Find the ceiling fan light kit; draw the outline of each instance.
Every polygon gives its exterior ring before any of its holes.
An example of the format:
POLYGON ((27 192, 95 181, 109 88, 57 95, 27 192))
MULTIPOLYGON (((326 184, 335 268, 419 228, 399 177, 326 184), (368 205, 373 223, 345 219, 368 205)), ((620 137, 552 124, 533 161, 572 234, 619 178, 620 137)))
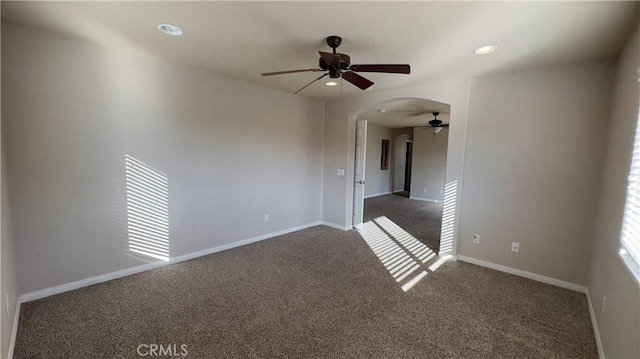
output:
MULTIPOLYGON (((262 76, 268 76, 306 72, 325 72, 324 74, 309 83, 294 93, 298 93, 310 85, 329 75, 330 79, 337 79, 341 78, 349 82, 362 90, 370 88, 375 83, 356 73, 360 72, 387 73, 410 74, 410 65, 406 64, 351 64, 351 59, 349 55, 345 54, 337 53, 336 49, 341 45, 342 38, 338 36, 330 36, 326 38, 327 45, 333 49, 331 53, 319 51, 320 56, 318 65, 319 69, 314 68, 297 70, 290 70, 262 73, 262 76)), ((332 87, 337 85, 337 81, 329 81, 325 85, 332 87)))

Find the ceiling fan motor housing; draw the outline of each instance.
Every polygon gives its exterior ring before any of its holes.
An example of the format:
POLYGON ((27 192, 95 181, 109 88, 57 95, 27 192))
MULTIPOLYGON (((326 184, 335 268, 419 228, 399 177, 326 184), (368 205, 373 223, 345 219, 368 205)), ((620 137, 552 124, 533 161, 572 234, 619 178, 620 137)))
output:
MULTIPOLYGON (((340 58, 340 69, 342 70, 346 70, 349 68, 350 64, 350 56, 345 54, 338 54, 340 58)), ((319 60, 319 67, 323 70, 329 70, 330 66, 330 65, 326 63, 322 57, 320 57, 319 60)))
POLYGON ((326 42, 328 46, 334 49, 340 46, 342 40, 341 37, 333 35, 334 36, 329 36, 326 38, 326 42))
POLYGON ((434 119, 428 122, 432 127, 442 127, 442 121, 438 119, 437 118, 438 114, 439 116, 439 112, 433 112, 432 114, 434 115, 434 119))
POLYGON ((341 74, 341 70, 347 70, 350 65, 350 56, 343 54, 339 54, 336 52, 336 48, 339 47, 342 41, 341 37, 337 36, 328 36, 326 40, 327 45, 332 48, 333 54, 337 54, 339 57, 339 66, 332 66, 325 61, 321 56, 319 62, 319 67, 323 70, 329 70, 329 78, 340 78, 341 74))

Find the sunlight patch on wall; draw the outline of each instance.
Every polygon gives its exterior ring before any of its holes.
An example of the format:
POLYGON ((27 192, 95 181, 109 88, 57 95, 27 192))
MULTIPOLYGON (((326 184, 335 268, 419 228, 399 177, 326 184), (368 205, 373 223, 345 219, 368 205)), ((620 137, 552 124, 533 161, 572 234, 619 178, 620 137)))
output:
POLYGON ((170 253, 169 248, 169 215, 168 192, 168 180, 167 176, 141 161, 125 154, 126 176, 128 247, 129 251, 165 261, 169 260, 170 253))
POLYGON ((430 267, 433 272, 449 258, 440 258, 428 247, 385 216, 381 216, 365 223, 359 233, 397 283, 400 283, 403 291, 408 291, 424 278, 430 272, 424 267, 434 259, 438 259, 430 267))
POLYGON ((619 254, 625 264, 637 280, 640 282, 640 109, 638 109, 638 119, 636 123, 636 129, 633 149, 631 154, 632 156, 627 183, 626 201, 624 211, 621 233, 619 254))
POLYGON ((455 213, 457 197, 457 179, 446 184, 444 191, 443 208, 441 232, 440 247, 439 255, 446 255, 451 253, 453 249, 453 240, 455 221, 455 213))

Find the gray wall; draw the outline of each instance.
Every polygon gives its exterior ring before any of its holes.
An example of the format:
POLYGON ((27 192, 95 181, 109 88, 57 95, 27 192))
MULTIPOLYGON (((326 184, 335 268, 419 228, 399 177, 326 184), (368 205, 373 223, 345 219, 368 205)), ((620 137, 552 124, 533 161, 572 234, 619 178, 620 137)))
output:
POLYGON ((465 81, 454 80, 395 91, 368 93, 327 103, 325 125, 324 218, 328 221, 350 226, 353 168, 353 142, 355 127, 355 115, 379 102, 396 98, 425 98, 451 105, 451 114, 445 183, 458 183, 455 216, 461 216, 459 225, 455 225, 454 241, 459 254, 583 285, 587 284, 588 265, 598 191, 607 120, 609 113, 614 65, 609 62, 557 66, 474 80, 471 92, 469 116, 466 110, 468 87, 465 81), (509 250, 512 241, 521 242, 521 249, 517 255, 509 250), (472 245, 473 233, 484 235, 480 245, 472 245), (346 177, 335 176, 335 168, 348 168, 346 177), (464 164, 464 182, 460 179, 464 164))
POLYGON ((604 168, 602 172, 603 179, 591 265, 591 270, 588 282, 606 358, 611 359, 640 358, 640 284, 626 268, 619 255, 621 228, 626 196, 627 179, 636 129, 640 116, 638 110, 640 106, 640 85, 637 80, 636 70, 640 69, 640 27, 628 43, 619 61, 615 85, 615 95, 609 124, 604 168), (607 298, 606 310, 602 311, 603 295, 607 298))
POLYGON ((146 263, 151 259, 131 254, 127 251, 124 155, 130 155, 153 166, 168 175, 171 257, 315 222, 321 220, 323 103, 286 93, 240 82, 210 73, 128 53, 117 52, 2 21, 3 127, 8 174, 21 292, 25 293, 146 263), (264 223, 264 214, 270 214, 270 223, 264 223))
POLYGON ((391 180, 393 168, 392 130, 384 127, 368 124, 367 129, 366 157, 365 176, 365 197, 388 193, 390 192, 391 180), (380 166, 381 162, 381 146, 382 139, 389 140, 389 150, 388 169, 382 171, 380 166))
POLYGON ((448 128, 443 128, 439 133, 434 135, 433 131, 430 128, 418 127, 414 129, 413 142, 413 149, 411 181, 411 186, 410 197, 416 199, 420 199, 442 203, 444 195, 445 177, 447 155, 448 135, 448 128))
POLYGON ((589 258, 595 219, 606 130, 610 107, 614 65, 609 62, 550 67, 509 74, 475 79, 472 84, 469 111, 464 177, 464 189, 459 252, 463 255, 582 285, 587 285, 589 258), (511 242, 520 242, 520 253, 511 252, 511 242), (473 233, 481 235, 481 244, 472 244, 473 233))

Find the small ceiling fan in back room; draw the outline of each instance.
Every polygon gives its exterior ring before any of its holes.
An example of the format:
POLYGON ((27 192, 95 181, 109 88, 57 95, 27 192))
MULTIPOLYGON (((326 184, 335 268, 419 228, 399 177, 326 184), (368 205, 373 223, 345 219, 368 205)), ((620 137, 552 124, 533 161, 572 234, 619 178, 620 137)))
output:
POLYGON ((317 81, 327 76, 333 79, 341 78, 349 82, 359 88, 365 90, 373 85, 373 82, 358 74, 358 72, 387 73, 410 74, 410 65, 406 64, 351 64, 349 55, 336 52, 336 48, 340 46, 343 38, 336 36, 329 36, 326 40, 328 46, 332 48, 332 53, 319 51, 320 56, 319 61, 319 69, 315 68, 270 72, 262 73, 262 76, 269 76, 296 73, 309 72, 325 72, 324 74, 309 83, 294 93, 296 94, 317 81))
POLYGON ((422 130, 429 128, 432 128, 434 135, 439 132, 445 127, 449 127, 449 124, 444 124, 441 120, 437 119, 437 116, 441 113, 437 112, 431 112, 431 115, 432 113, 434 117, 432 120, 428 121, 427 125, 422 130))

